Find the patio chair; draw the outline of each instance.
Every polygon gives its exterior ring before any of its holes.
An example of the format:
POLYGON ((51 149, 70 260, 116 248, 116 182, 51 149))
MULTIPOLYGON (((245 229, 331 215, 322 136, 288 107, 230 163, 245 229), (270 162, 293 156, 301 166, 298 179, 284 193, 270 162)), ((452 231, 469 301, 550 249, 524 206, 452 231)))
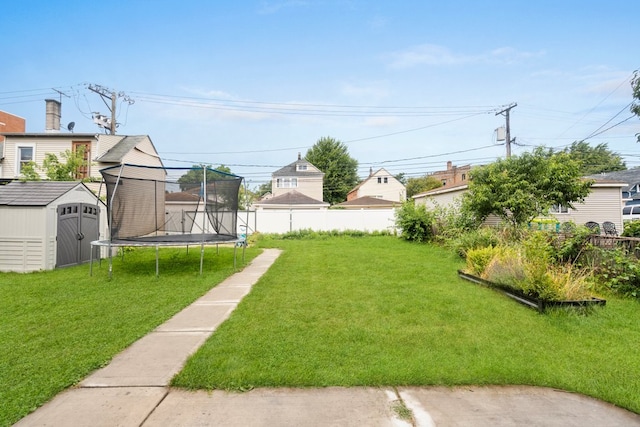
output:
POLYGON ((591 230, 592 234, 600 234, 600 226, 597 222, 591 221, 589 221, 585 223, 585 226, 591 230))
POLYGON ((618 234, 614 223, 609 221, 606 221, 602 224, 605 235, 610 236, 617 236, 618 234))

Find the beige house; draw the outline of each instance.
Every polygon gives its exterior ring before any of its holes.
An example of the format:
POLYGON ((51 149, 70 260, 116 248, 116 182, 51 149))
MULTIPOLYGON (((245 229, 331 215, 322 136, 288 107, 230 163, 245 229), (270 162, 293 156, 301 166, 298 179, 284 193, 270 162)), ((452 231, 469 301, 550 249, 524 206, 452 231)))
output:
POLYGON ((305 159, 298 152, 298 159, 294 162, 276 171, 272 175, 272 194, 274 198, 294 191, 322 203, 323 199, 323 181, 324 173, 305 159))
POLYGON ((356 199, 366 197, 380 199, 391 202, 403 202, 406 198, 406 189, 404 185, 383 168, 374 173, 371 169, 369 176, 347 194, 347 203, 356 199))
MULTIPOLYGON (((21 177, 21 169, 24 164, 32 161, 41 167, 47 153, 55 154, 60 161, 64 161, 61 156, 66 151, 75 152, 79 147, 83 147, 88 166, 78 173, 77 179, 89 179, 97 181, 101 181, 100 169, 122 163, 127 163, 154 166, 162 166, 162 162, 149 136, 144 135, 136 136, 96 134, 52 133, 5 133, 4 152, 0 154, 0 178, 15 179, 21 177)), ((46 179, 45 171, 37 170, 42 178, 46 179)))
MULTIPOLYGON (((549 213, 548 217, 554 217, 561 223, 572 221, 577 224, 584 224, 591 221, 601 224, 606 221, 613 222, 619 233, 623 230, 622 205, 623 207, 622 190, 627 184, 620 182, 599 180, 591 186, 591 192, 582 203, 575 203, 573 209, 563 206, 556 207, 549 213)), ((468 184, 447 188, 440 188, 412 196, 417 204, 423 204, 428 207, 441 206, 449 206, 459 202, 462 196, 468 189, 468 184)), ((485 222, 489 225, 497 225, 500 219, 496 217, 491 217, 485 222)))

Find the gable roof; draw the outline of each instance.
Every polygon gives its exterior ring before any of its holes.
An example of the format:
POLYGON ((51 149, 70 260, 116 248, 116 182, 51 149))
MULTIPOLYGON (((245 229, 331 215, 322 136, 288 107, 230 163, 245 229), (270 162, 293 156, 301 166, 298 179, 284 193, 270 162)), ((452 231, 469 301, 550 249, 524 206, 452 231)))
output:
POLYGON ((272 174, 273 177, 282 176, 309 176, 311 177, 324 176, 324 173, 315 166, 309 162, 305 159, 299 157, 296 161, 290 164, 279 169, 272 174), (307 170, 301 171, 299 170, 298 165, 306 165, 307 170))
POLYGON ((270 198, 265 200, 255 204, 257 205, 324 205, 328 206, 329 204, 305 195, 295 190, 293 190, 275 197, 270 198))
POLYGON ((0 187, 0 205, 5 206, 46 206, 63 195, 79 186, 83 186, 90 191, 83 183, 75 181, 66 181, 62 182, 54 181, 30 181, 24 182, 18 181, 14 181, 0 187))
POLYGON ((147 140, 151 142, 149 137, 146 135, 135 135, 133 136, 124 136, 122 139, 96 160, 100 162, 109 163, 121 163, 126 155, 132 150, 136 148, 138 144, 147 140))
POLYGON ((348 194, 352 194, 352 193, 357 191, 366 183, 370 180, 374 178, 385 176, 391 177, 393 179, 399 183, 404 186, 399 180, 389 173, 386 169, 382 168, 379 168, 375 173, 371 172, 369 176, 363 180, 352 189, 348 192, 348 194), (385 172, 382 175, 381 172, 385 172))

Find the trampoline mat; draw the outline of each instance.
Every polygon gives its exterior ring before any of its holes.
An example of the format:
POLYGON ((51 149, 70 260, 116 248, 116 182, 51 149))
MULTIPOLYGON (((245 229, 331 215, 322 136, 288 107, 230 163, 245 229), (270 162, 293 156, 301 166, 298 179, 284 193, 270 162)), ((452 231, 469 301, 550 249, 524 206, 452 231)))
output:
POLYGON ((233 242, 238 241, 238 237, 234 235, 220 234, 175 234, 173 235, 165 235, 149 236, 124 239, 115 239, 110 242, 105 240, 91 243, 98 245, 127 246, 134 246, 177 245, 210 244, 233 242))

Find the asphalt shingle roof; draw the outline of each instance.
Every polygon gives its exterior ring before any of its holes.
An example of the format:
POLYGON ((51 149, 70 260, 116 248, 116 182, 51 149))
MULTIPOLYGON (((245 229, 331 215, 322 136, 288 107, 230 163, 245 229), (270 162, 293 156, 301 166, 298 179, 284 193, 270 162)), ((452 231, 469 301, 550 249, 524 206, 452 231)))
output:
POLYGON ((295 190, 291 191, 286 193, 260 202, 259 204, 264 205, 298 205, 321 204, 326 204, 319 200, 314 199, 299 192, 295 190))
POLYGON ((0 187, 0 205, 7 206, 46 206, 64 194, 82 184, 75 181, 62 182, 46 181, 30 181, 24 182, 18 181, 14 181, 0 187))

